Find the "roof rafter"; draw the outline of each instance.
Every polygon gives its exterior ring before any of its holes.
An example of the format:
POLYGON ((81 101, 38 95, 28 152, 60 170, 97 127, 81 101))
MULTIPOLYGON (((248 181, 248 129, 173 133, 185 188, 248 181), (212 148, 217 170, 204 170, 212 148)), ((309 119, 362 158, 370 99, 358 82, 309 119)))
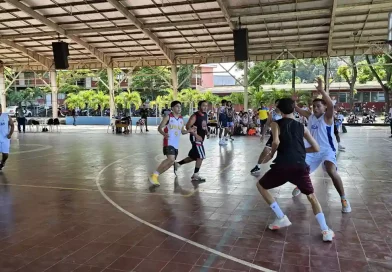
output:
POLYGON ((231 20, 230 15, 228 11, 227 5, 225 0, 217 0, 217 2, 219 6, 222 11, 223 14, 231 29, 233 30, 236 28, 231 20))
POLYGON ((66 30, 61 27, 55 23, 35 11, 29 7, 23 4, 17 0, 4 0, 8 3, 14 6, 20 10, 30 15, 30 16, 56 31, 56 33, 62 34, 85 48, 95 57, 106 66, 110 66, 111 59, 101 52, 92 46, 82 40, 78 37, 74 35, 69 35, 66 30))
POLYGON ((173 52, 169 49, 161 42, 157 36, 156 36, 148 29, 145 26, 140 20, 136 18, 134 14, 132 13, 126 8, 117 0, 106 0, 112 5, 122 14, 128 19, 147 36, 157 45, 165 56, 169 61, 170 63, 174 63, 175 56, 173 52))
POLYGON ((53 63, 53 60, 46 57, 38 54, 24 47, 19 45, 14 42, 8 40, 4 40, 0 42, 4 44, 5 44, 23 53, 23 54, 36 61, 48 69, 50 69, 53 63))
POLYGON ((330 22, 329 33, 327 51, 328 54, 329 56, 332 51, 333 41, 333 34, 335 21, 337 4, 337 0, 332 0, 331 17, 330 22))

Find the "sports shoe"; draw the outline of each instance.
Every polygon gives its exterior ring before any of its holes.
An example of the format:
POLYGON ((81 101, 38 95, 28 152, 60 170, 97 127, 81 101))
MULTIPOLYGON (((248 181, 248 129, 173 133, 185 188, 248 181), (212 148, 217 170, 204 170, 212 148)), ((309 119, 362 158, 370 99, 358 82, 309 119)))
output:
POLYGON ((261 170, 258 166, 257 164, 251 171, 250 171, 252 175, 258 175, 261 171, 261 170))
POLYGON ((0 171, 3 171, 1 170, 5 167, 4 166, 1 162, 0 165, 0 171))
POLYGON ((323 241, 328 242, 332 242, 334 237, 335 237, 335 236, 334 232, 330 229, 327 230, 323 231, 322 230, 323 240, 323 241))
POLYGON ((155 174, 152 174, 149 178, 149 182, 153 185, 159 187, 157 186, 161 186, 160 185, 158 178, 159 176, 155 174))
POLYGON ((349 213, 352 211, 349 201, 347 199, 343 199, 341 200, 342 206, 342 213, 349 213))
POLYGON ((191 178, 191 181, 194 182, 200 182, 198 183, 202 182, 205 182, 206 180, 206 179, 202 177, 197 174, 193 174, 191 178))
POLYGON ((295 197, 301 194, 301 192, 298 188, 297 186, 292 192, 292 196, 295 197))
POLYGON ((227 145, 226 141, 223 139, 224 140, 220 140, 219 145, 227 145))
POLYGON ((292 224, 286 215, 283 216, 285 217, 278 219, 280 218, 276 218, 273 223, 269 225, 269 229, 274 230, 278 230, 278 229, 290 226, 292 224))
POLYGON ((339 144, 338 147, 339 152, 340 151, 344 151, 346 148, 343 146, 339 144))

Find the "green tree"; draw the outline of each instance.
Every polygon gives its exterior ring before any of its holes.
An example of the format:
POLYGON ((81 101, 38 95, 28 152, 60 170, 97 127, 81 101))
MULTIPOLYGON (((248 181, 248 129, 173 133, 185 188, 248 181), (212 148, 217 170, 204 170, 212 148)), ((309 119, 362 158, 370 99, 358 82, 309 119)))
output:
POLYGON ((85 102, 81 95, 73 93, 69 93, 66 98, 65 103, 69 109, 73 110, 74 109, 78 108, 83 109, 85 106, 85 102))
POLYGON ((267 98, 266 94, 262 89, 256 90, 257 89, 252 89, 249 94, 249 100, 252 107, 259 107, 261 103, 266 103, 267 98))
POLYGON ((189 115, 192 114, 194 107, 197 102, 197 101, 202 99, 202 95, 196 90, 192 89, 183 89, 179 94, 179 100, 189 107, 189 115))
POLYGON ((367 71, 368 76, 366 79, 370 81, 375 78, 380 85, 384 92, 385 102, 386 108, 386 112, 389 112, 390 104, 390 95, 392 88, 392 60, 387 54, 380 56, 371 56, 373 57, 366 56, 366 62, 369 64, 368 69, 371 73, 371 76, 367 71))
POLYGON ((94 95, 92 105, 95 110, 97 110, 100 106, 100 113, 102 117, 103 115, 104 110, 108 105, 109 107, 109 100, 110 98, 108 94, 106 94, 102 91, 99 91, 94 95))
POLYGON ((115 103, 120 105, 125 109, 129 109, 130 117, 131 115, 131 110, 133 104, 136 108, 137 110, 142 104, 142 102, 141 97, 139 92, 127 90, 121 93, 115 97, 115 103))
POLYGON ((278 61, 266 61, 262 62, 256 62, 249 70, 248 76, 248 80, 249 86, 255 87, 256 89, 260 89, 261 86, 265 84, 273 84, 276 78, 277 73, 278 75, 278 70, 280 65, 278 61))
POLYGON ((81 91, 77 94, 80 96, 84 103, 84 107, 81 108, 87 108, 87 116, 89 116, 89 109, 93 108, 94 104, 94 101, 96 93, 94 90, 84 90, 86 91, 81 91))
POLYGON ((155 95, 160 95, 164 94, 166 88, 170 88, 171 74, 167 67, 142 67, 133 73, 132 77, 131 88, 140 92, 141 92, 143 100, 154 100, 155 95))
POLYGON ((193 65, 180 65, 179 69, 178 70, 178 84, 183 84, 179 87, 180 91, 182 89, 187 89, 191 88, 191 83, 192 75, 194 67, 193 65))
POLYGON ((349 67, 349 65, 341 65, 338 69, 337 73, 349 84, 350 90, 349 96, 350 108, 353 108, 354 103, 355 87, 356 82, 358 77, 358 70, 356 60, 354 56, 350 56, 349 58, 350 62, 351 62, 349 67))

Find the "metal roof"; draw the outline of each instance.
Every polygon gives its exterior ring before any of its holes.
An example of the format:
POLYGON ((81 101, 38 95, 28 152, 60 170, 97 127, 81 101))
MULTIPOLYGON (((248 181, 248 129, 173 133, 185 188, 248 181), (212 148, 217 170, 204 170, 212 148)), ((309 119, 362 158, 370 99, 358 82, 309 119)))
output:
POLYGON ((242 27, 249 28, 249 48, 250 60, 269 60, 277 58, 304 58, 330 55, 335 56, 371 53, 369 42, 386 39, 388 26, 388 12, 392 10, 392 0, 221 0, 29 0, 0 0, 0 58, 6 65, 21 69, 44 70, 52 66, 53 58, 51 43, 60 39, 70 43, 70 68, 103 68, 107 66, 122 67, 153 65, 169 65, 175 60, 180 64, 191 64, 229 62, 234 61, 232 29, 236 27, 240 16, 242 27))

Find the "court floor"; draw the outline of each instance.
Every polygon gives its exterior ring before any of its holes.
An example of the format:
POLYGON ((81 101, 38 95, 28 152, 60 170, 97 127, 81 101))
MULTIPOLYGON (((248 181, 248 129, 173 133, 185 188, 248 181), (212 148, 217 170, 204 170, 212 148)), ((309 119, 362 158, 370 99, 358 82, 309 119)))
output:
MULTIPOLYGON (((194 165, 190 164, 182 166, 177 179, 171 169, 160 177, 161 187, 152 191, 146 178, 162 159, 162 139, 154 130, 148 134, 118 135, 106 134, 104 130, 79 131, 75 129, 70 133, 31 133, 14 137, 9 161, 0 177, 0 271, 47 272, 99 272, 131 271, 144 272, 188 272, 271 271, 292 272, 296 271, 333 272, 392 271, 392 139, 388 138, 388 128, 348 128, 348 133, 341 138, 348 151, 338 154, 339 169, 353 210, 352 214, 342 214, 339 197, 330 180, 320 169, 313 176, 314 185, 329 225, 337 233, 334 243, 322 243, 319 228, 305 197, 291 198, 292 185, 288 184, 272 192, 293 224, 290 228, 272 232, 265 227, 275 218, 256 190, 255 184, 257 179, 249 174, 262 148, 258 137, 241 137, 224 147, 219 147, 217 137, 206 141, 206 159, 199 173, 208 180, 196 187, 189 181, 194 165)), ((179 159, 185 157, 191 147, 185 135, 181 142, 179 159)))

